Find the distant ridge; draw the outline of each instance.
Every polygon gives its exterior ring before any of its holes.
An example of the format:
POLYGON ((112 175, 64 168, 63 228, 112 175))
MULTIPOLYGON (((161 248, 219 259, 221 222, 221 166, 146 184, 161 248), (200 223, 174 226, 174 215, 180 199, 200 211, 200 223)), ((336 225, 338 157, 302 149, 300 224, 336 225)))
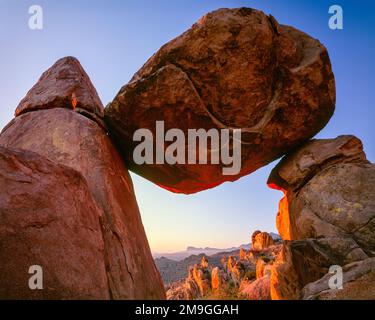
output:
MULTIPOLYGON (((208 255, 213 255, 219 253, 235 251, 241 248, 248 250, 250 249, 251 243, 243 244, 237 247, 223 248, 200 247, 188 246, 184 251, 180 251, 172 253, 153 253, 153 258, 155 259, 163 257, 176 261, 180 261, 192 255, 198 255, 203 254, 208 255)), ((281 240, 281 237, 276 233, 270 232, 271 237, 275 240, 281 240)))
POLYGON ((225 248, 217 248, 205 247, 205 248, 189 246, 186 249, 186 250, 173 253, 153 253, 154 260, 155 259, 163 257, 171 260, 180 261, 192 255, 198 255, 202 254, 209 255, 213 255, 218 253, 227 252, 238 250, 241 248, 246 249, 246 250, 250 249, 250 243, 248 244, 243 244, 237 247, 225 248))

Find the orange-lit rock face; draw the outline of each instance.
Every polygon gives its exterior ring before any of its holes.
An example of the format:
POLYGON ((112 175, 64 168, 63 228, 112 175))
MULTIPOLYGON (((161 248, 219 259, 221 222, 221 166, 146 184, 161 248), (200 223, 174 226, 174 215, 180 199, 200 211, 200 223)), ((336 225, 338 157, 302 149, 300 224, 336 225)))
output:
POLYGON ((270 283, 270 295, 273 300, 288 300, 299 299, 300 295, 299 290, 300 292, 301 287, 299 282, 298 277, 292 265, 292 260, 290 252, 284 245, 282 250, 277 257, 276 261, 273 266, 271 270, 270 283))
POLYGON ((305 285, 318 279, 327 273, 330 266, 338 262, 335 258, 330 256, 330 252, 324 250, 324 246, 321 246, 317 241, 311 240, 288 241, 283 243, 283 248, 271 269, 270 288, 272 300, 295 300, 301 298, 301 290, 305 285))
POLYGON ((188 273, 188 277, 185 282, 185 293, 188 300, 196 299, 205 296, 211 289, 211 274, 208 268, 208 263, 207 259, 203 256, 200 263, 190 267, 188 273))
POLYGON ((224 271, 220 269, 217 267, 216 267, 212 269, 211 276, 211 287, 213 291, 221 290, 223 287, 225 283, 224 271))
POLYGON ((208 269, 202 266, 196 265, 195 265, 193 269, 192 276, 193 274, 193 279, 197 285, 199 289, 201 297, 202 296, 204 296, 210 291, 211 287, 211 277, 208 269))
POLYGON ((286 194, 280 201, 279 206, 279 210, 277 214, 276 220, 276 224, 278 231, 280 235, 283 240, 292 240, 293 238, 291 230, 292 228, 289 210, 288 199, 286 194))
POLYGON ((242 248, 240 248, 239 257, 240 260, 244 260, 246 257, 246 253, 244 249, 242 248))
POLYGON ((284 193, 284 197, 280 200, 279 205, 278 211, 276 217, 276 226, 279 234, 283 240, 291 240, 293 239, 292 232, 292 226, 290 217, 289 206, 289 202, 287 194, 287 191, 285 190, 279 185, 273 182, 268 181, 268 186, 272 189, 279 190, 283 192, 284 193))
POLYGON ((74 93, 72 95, 71 105, 72 104, 73 109, 76 109, 78 102, 78 101, 74 93))
POLYGON ((257 250, 259 251, 265 249, 274 244, 274 242, 271 236, 266 232, 255 231, 252 236, 252 244, 253 250, 257 250))
POLYGON ((247 8, 234 9, 221 9, 208 14, 180 36, 166 44, 134 75, 130 83, 123 87, 105 111, 105 119, 112 136, 132 170, 167 190, 188 194, 214 187, 226 181, 233 181, 260 168, 311 137, 323 128, 333 114, 335 102, 335 85, 327 50, 318 41, 291 27, 279 25, 275 19, 259 11, 247 8), (231 176, 222 174, 223 165, 209 165, 181 164, 177 165, 159 164, 137 165, 133 159, 133 151, 137 144, 133 139, 134 132, 142 127, 155 133, 155 124, 157 120, 165 121, 165 131, 174 128, 182 129, 186 137, 189 129, 210 129, 237 128, 242 130, 241 163, 241 173, 231 176))
POLYGON ((205 256, 202 256, 201 263, 200 263, 203 269, 204 268, 208 268, 208 261, 205 256))
POLYGON ((232 272, 233 267, 234 267, 236 261, 234 260, 236 259, 231 256, 229 256, 227 263, 227 270, 230 272, 232 272))
POLYGON ((185 280, 184 288, 184 292, 186 296, 185 299, 190 300, 194 300, 201 296, 200 289, 194 279, 190 276, 185 280))
POLYGON ((285 240, 293 240, 284 245, 284 249, 272 270, 271 281, 271 294, 273 299, 298 299, 301 295, 302 288, 309 283, 316 281, 324 274, 329 266, 337 264, 341 266, 357 261, 365 260, 375 256, 375 188, 375 165, 368 162, 363 151, 361 141, 353 136, 340 136, 335 139, 319 140, 312 140, 285 157, 273 170, 268 181, 268 185, 284 191, 285 196, 281 201, 277 221, 277 226, 281 236, 285 240))
POLYGON ((273 189, 280 190, 284 192, 284 197, 280 200, 279 205, 279 209, 276 218, 276 226, 279 234, 283 240, 292 240, 293 238, 293 228, 292 221, 290 216, 289 207, 289 201, 287 191, 282 189, 282 188, 274 184, 270 183, 268 186, 273 189))
POLYGON ((256 279, 258 279, 264 276, 264 271, 266 264, 263 259, 258 259, 256 265, 256 279))

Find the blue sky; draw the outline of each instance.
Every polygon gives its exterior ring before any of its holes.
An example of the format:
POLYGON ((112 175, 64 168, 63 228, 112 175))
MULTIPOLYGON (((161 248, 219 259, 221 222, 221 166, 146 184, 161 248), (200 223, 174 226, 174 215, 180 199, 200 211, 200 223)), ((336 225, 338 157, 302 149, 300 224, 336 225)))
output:
MULTIPOLYGON (((1 95, 0 116, 0 129, 12 119, 15 108, 20 100, 38 79, 42 72, 63 56, 72 55, 78 58, 91 78, 104 104, 110 102, 118 91, 158 48, 187 29, 203 14, 222 7, 252 7, 273 15, 280 23, 294 26, 317 38, 328 48, 336 78, 337 94, 336 111, 329 124, 318 134, 318 138, 331 138, 341 134, 353 134, 362 139, 368 158, 375 163, 375 107, 374 68, 375 46, 374 36, 375 24, 374 20, 375 1, 323 0, 260 0, 248 1, 160 0, 114 1, 0 0, 0 91, 1 95), (341 5, 344 11, 344 30, 330 30, 328 26, 328 7, 333 4, 341 5), (42 5, 44 15, 44 30, 33 30, 28 29, 28 8, 34 4, 42 5)), ((266 181, 274 163, 234 183, 226 183, 214 189, 189 196, 172 194, 133 174, 135 189, 143 220, 152 250, 165 252, 182 249, 188 245, 226 247, 249 242, 251 232, 257 229, 275 231, 275 218, 281 193, 267 188, 266 181)))

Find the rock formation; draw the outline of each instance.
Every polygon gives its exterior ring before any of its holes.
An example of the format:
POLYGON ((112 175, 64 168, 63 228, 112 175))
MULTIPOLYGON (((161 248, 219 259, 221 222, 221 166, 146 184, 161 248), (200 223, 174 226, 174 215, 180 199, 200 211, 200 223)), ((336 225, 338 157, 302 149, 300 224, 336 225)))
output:
MULTIPOLYGON (((271 280, 271 294, 273 299, 297 299, 302 297, 302 288, 318 280, 327 274, 329 267, 333 265, 345 266, 357 261, 366 261, 375 256, 375 188, 375 165, 368 162, 362 148, 362 142, 354 136, 341 136, 335 139, 319 140, 312 140, 284 158, 271 173, 268 184, 272 187, 282 190, 285 195, 281 202, 277 220, 277 226, 280 234, 285 242, 283 248, 272 271, 271 280)), ((358 277, 364 274, 359 272, 358 277)), ((306 296, 314 295, 305 293, 306 296)))
MULTIPOLYGON (((79 172, 87 182, 87 186, 97 206, 102 214, 96 214, 96 221, 100 222, 100 231, 97 235, 97 243, 104 242, 104 261, 105 269, 100 276, 106 278, 107 288, 105 292, 97 293, 93 297, 109 297, 113 299, 159 299, 164 297, 164 288, 153 261, 142 224, 134 193, 132 182, 125 166, 104 129, 100 117, 103 112, 100 101, 89 79, 76 59, 69 57, 60 60, 42 75, 40 80, 29 92, 17 108, 16 117, 0 134, 0 146, 33 151, 55 162, 72 168, 79 172)), ((59 203, 61 214, 70 208, 70 204, 59 203)), ((61 183, 56 182, 54 197, 58 197, 61 183)), ((38 197, 29 197, 29 201, 38 205, 38 197)), ((17 274, 9 272, 5 275, 9 281, 17 274)), ((35 232, 42 236, 45 230, 36 228, 35 232)), ((47 255, 61 254, 61 252, 43 252, 47 255)), ((59 297, 60 287, 56 287, 55 297, 59 297)), ((77 280, 77 295, 81 283, 77 280)), ((44 245, 42 242, 37 244, 41 250, 44 245)), ((8 260, 17 259, 10 254, 8 260)), ((89 205, 87 215, 96 213, 89 211, 89 205)), ((25 293, 24 298, 32 297, 25 293)), ((75 260, 76 265, 83 262, 75 260)), ((62 269, 55 269, 56 274, 62 269)), ((78 238, 80 230, 76 230, 78 238)), ((65 297, 61 290, 61 298, 65 297)), ((72 287, 72 297, 74 292, 74 287, 72 287)), ((68 226, 70 221, 65 222, 68 226)))
POLYGON ((31 151, 0 147, 0 275, 0 299, 110 299, 110 294, 104 260, 104 244, 99 220, 103 214, 93 198, 86 181, 80 173, 68 167, 55 163, 48 159, 31 151), (41 266, 43 271, 43 290, 29 290, 29 268, 34 265, 41 266))
POLYGON ((262 278, 263 276, 272 274, 271 273, 271 266, 268 262, 271 260, 268 258, 264 258, 260 257, 262 258, 258 258, 256 262, 256 279, 262 278))
POLYGON ((217 291, 218 291, 222 290, 227 280, 227 278, 226 274, 223 269, 218 268, 220 267, 216 267, 212 269, 211 274, 211 286, 212 290, 217 291))
POLYGON ((302 299, 317 299, 322 300, 331 299, 338 299, 355 300, 359 299, 364 300, 374 300, 375 296, 375 258, 371 258, 360 261, 354 262, 344 266, 343 271, 344 273, 342 289, 330 289, 328 285, 329 283, 329 279, 333 274, 327 274, 320 279, 305 286, 302 291, 302 299))
POLYGON ((270 283, 271 269, 276 257, 280 251, 281 245, 275 245, 259 250, 238 250, 236 253, 225 258, 225 255, 221 259, 221 265, 213 267, 208 261, 213 259, 211 255, 208 260, 203 256, 200 263, 189 267, 188 276, 184 281, 178 281, 171 283, 167 286, 167 299, 174 300, 214 299, 238 299, 261 300, 270 300, 270 283))
POLYGON ((240 260, 244 260, 246 256, 246 254, 245 250, 241 247, 239 253, 239 258, 240 260))
POLYGON ((261 250, 265 249, 274 244, 274 242, 270 234, 266 232, 255 231, 251 237, 253 250, 261 250))
POLYGON ((189 270, 189 274, 188 281, 194 281, 196 284, 199 290, 199 296, 204 297, 209 291, 211 287, 211 276, 210 271, 208 268, 208 263, 207 259, 203 256, 200 264, 193 265, 195 266, 189 270))
MULTIPOLYGON (((226 181, 233 181, 267 164, 313 136, 322 129, 333 114, 335 102, 335 85, 328 54, 324 46, 304 33, 288 26, 279 25, 274 18, 254 9, 242 8, 238 9, 221 9, 205 15, 187 31, 180 36, 166 44, 155 54, 147 62, 120 91, 105 111, 105 119, 113 138, 127 162, 129 169, 173 192, 192 193, 216 186, 226 181), (151 164, 137 165, 133 159, 133 150, 138 143, 133 141, 133 133, 140 128, 148 129, 155 135, 155 124, 157 120, 164 121, 165 131, 174 128, 182 129, 186 137, 189 129, 241 129, 242 157, 241 171, 235 175, 222 175, 223 164, 204 165, 194 164, 151 164)), ((208 149, 208 162, 212 152, 208 149)), ((196 147, 197 158, 201 151, 196 147)))
POLYGON ((203 268, 208 268, 208 261, 206 257, 204 256, 202 256, 200 264, 202 267, 203 268))
POLYGON ((64 108, 75 109, 75 111, 84 115, 97 121, 102 121, 104 114, 104 108, 97 93, 88 76, 80 64, 78 60, 72 57, 67 57, 57 61, 51 68, 44 72, 38 81, 21 101, 16 109, 15 115, 18 116, 24 113, 32 111, 56 108, 64 108))
POLYGON ((267 275, 249 283, 245 282, 241 285, 240 290, 241 294, 242 294, 249 300, 271 300, 270 291, 270 277, 271 276, 267 275))
MULTIPOLYGON (((171 283, 167 286, 166 291, 166 295, 168 300, 193 300, 201 298, 206 296, 211 290, 211 285, 217 286, 216 289, 219 288, 221 279, 216 277, 221 276, 220 272, 213 275, 216 279, 211 282, 211 268, 210 268, 207 260, 203 255, 201 262, 189 267, 187 279, 171 283)), ((216 268, 212 269, 215 270, 216 268)))

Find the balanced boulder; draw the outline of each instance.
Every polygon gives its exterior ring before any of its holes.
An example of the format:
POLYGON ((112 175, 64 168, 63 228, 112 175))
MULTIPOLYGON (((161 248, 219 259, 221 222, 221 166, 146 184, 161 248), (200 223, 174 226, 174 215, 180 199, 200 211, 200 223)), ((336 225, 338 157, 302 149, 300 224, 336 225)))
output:
MULTIPOLYGON (((210 188, 227 181, 233 181, 250 173, 276 159, 313 136, 323 128, 334 112, 335 100, 335 85, 327 50, 319 41, 294 28, 278 24, 274 18, 254 9, 241 8, 237 9, 221 9, 207 14, 183 34, 161 47, 119 92, 105 110, 105 120, 111 135, 118 146, 130 169, 160 186, 174 192, 189 194, 210 188), (185 145, 185 160, 176 164, 160 163, 140 163, 134 161, 133 152, 138 144, 133 137, 137 129, 146 129, 156 135, 156 121, 164 121, 164 131, 176 128, 182 130, 186 138, 191 130, 229 129, 232 133, 237 129, 241 129, 241 164, 239 172, 224 176, 223 171, 227 164, 210 162, 210 157, 219 150, 213 145, 203 150, 198 146, 185 145), (193 165, 187 162, 189 148, 194 148, 197 160, 193 165), (208 164, 199 163, 198 157, 201 152, 207 153, 208 164)), ((233 137, 220 143, 220 151, 227 146, 233 152, 233 137)), ((154 141, 154 150, 161 147, 163 152, 174 142, 166 141, 164 147, 154 141)))

